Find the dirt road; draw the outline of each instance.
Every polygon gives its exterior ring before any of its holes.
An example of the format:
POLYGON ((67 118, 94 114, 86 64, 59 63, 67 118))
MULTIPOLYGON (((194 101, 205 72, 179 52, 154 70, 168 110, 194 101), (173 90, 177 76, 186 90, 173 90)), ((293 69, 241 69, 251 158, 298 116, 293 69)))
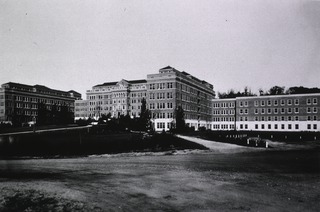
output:
POLYGON ((200 210, 223 211, 317 211, 320 207, 320 155, 319 149, 309 149, 307 150, 277 151, 260 151, 233 153, 228 154, 211 152, 194 153, 182 155, 144 156, 134 156, 126 157, 122 155, 111 157, 99 157, 64 159, 41 159, 0 161, 0 211, 134 211, 148 211, 152 210, 169 211, 195 211, 200 210))

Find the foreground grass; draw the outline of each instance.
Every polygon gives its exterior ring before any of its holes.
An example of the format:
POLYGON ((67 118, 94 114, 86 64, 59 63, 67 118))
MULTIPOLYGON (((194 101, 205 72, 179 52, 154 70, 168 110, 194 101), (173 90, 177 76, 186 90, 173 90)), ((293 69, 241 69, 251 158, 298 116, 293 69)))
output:
POLYGON ((156 134, 145 139, 142 134, 125 132, 115 133, 96 133, 88 132, 85 130, 80 130, 77 131, 48 132, 13 136, 9 137, 4 137, 0 143, 0 157, 4 158, 15 157, 57 157, 55 156, 63 157, 84 156, 94 154, 111 154, 131 152, 156 152, 172 150, 197 149, 206 150, 204 146, 178 138, 170 134, 156 134))

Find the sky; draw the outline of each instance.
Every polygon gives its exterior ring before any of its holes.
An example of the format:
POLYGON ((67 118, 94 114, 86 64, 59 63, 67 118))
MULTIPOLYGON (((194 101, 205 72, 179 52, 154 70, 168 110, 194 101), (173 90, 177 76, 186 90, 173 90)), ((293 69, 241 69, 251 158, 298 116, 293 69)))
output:
POLYGON ((185 71, 214 85, 215 92, 225 92, 231 89, 243 90, 246 85, 255 93, 260 89, 266 90, 275 85, 288 87, 295 86, 320 87, 320 1, 293 0, 149 0, 30 0, 0 0, 0 84, 11 82, 34 85, 39 84, 55 89, 64 90, 75 90, 81 93, 85 100, 85 92, 95 85, 112 81, 145 79, 148 74, 156 73, 162 68, 169 65, 181 71, 185 71))

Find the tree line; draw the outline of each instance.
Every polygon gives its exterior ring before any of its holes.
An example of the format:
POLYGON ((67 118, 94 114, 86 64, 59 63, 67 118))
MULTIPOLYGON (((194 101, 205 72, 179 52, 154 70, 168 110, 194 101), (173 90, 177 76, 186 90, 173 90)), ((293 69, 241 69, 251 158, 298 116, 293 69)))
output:
MULTIPOLYGON (((300 86, 288 87, 290 88, 286 89, 285 86, 278 86, 276 85, 265 91, 263 89, 259 89, 259 94, 260 96, 273 95, 277 95, 296 94, 303 94, 316 93, 320 93, 320 88, 315 87, 311 88, 300 86)), ((227 92, 218 92, 218 97, 221 99, 234 98, 238 97, 251 96, 257 96, 257 94, 253 93, 250 88, 246 86, 243 91, 236 91, 232 89, 227 92)))

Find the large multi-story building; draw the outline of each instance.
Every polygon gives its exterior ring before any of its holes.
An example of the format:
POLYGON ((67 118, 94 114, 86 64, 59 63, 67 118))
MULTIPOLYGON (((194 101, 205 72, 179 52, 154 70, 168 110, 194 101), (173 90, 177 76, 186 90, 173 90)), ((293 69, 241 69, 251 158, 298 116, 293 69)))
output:
POLYGON ((213 100, 213 130, 233 130, 236 125, 236 130, 269 131, 320 131, 320 96, 319 92, 314 94, 303 94, 263 96, 239 97, 232 99, 217 99, 213 100))
POLYGON ((152 114, 152 121, 154 124, 155 131, 164 130, 169 130, 172 124, 175 124, 175 109, 180 106, 184 111, 184 116, 186 124, 197 129, 202 126, 211 129, 211 123, 212 117, 211 106, 212 100, 215 96, 212 85, 203 80, 201 80, 185 72, 181 72, 169 66, 168 66, 159 70, 159 73, 147 75, 147 92, 148 96, 147 101, 150 110, 152 114))
POLYGON ((87 90, 86 94, 87 96, 87 100, 77 100, 75 103, 76 106, 75 111, 75 120, 82 119, 93 118, 95 119, 99 117, 103 114, 109 114, 113 117, 118 117, 121 115, 126 115, 128 114, 132 117, 138 117, 141 110, 141 104, 142 98, 146 98, 146 93, 147 89, 146 84, 146 80, 133 80, 129 81, 124 79, 118 82, 109 82, 93 86, 91 90, 87 90))
POLYGON ((38 103, 44 103, 47 109, 51 110, 52 106, 56 105, 58 111, 61 106, 69 106, 70 111, 74 112, 74 103, 76 99, 81 99, 81 94, 72 90, 68 91, 63 91, 51 89, 47 87, 40 85, 34 85, 34 86, 16 83, 10 82, 2 85, 0 89, 0 122, 11 122, 14 116, 17 118, 19 123, 22 123, 34 120, 38 115, 38 103))
POLYGON ((92 90, 87 90, 87 100, 82 100, 76 101, 75 119, 86 118, 97 118, 102 114, 106 114, 110 113, 112 117, 116 117, 128 114, 132 117, 139 117, 141 109, 141 102, 144 97, 147 103, 147 108, 152 112, 152 120, 155 130, 160 131, 165 130, 169 130, 174 123, 175 109, 181 105, 184 111, 186 124, 192 126, 196 129, 201 126, 211 128, 212 113, 211 110, 211 104, 214 97, 213 85, 212 85, 185 72, 181 72, 169 66, 159 70, 159 73, 147 75, 147 80, 133 80, 135 81, 122 80, 118 82, 109 82, 99 85, 93 86, 92 90))

